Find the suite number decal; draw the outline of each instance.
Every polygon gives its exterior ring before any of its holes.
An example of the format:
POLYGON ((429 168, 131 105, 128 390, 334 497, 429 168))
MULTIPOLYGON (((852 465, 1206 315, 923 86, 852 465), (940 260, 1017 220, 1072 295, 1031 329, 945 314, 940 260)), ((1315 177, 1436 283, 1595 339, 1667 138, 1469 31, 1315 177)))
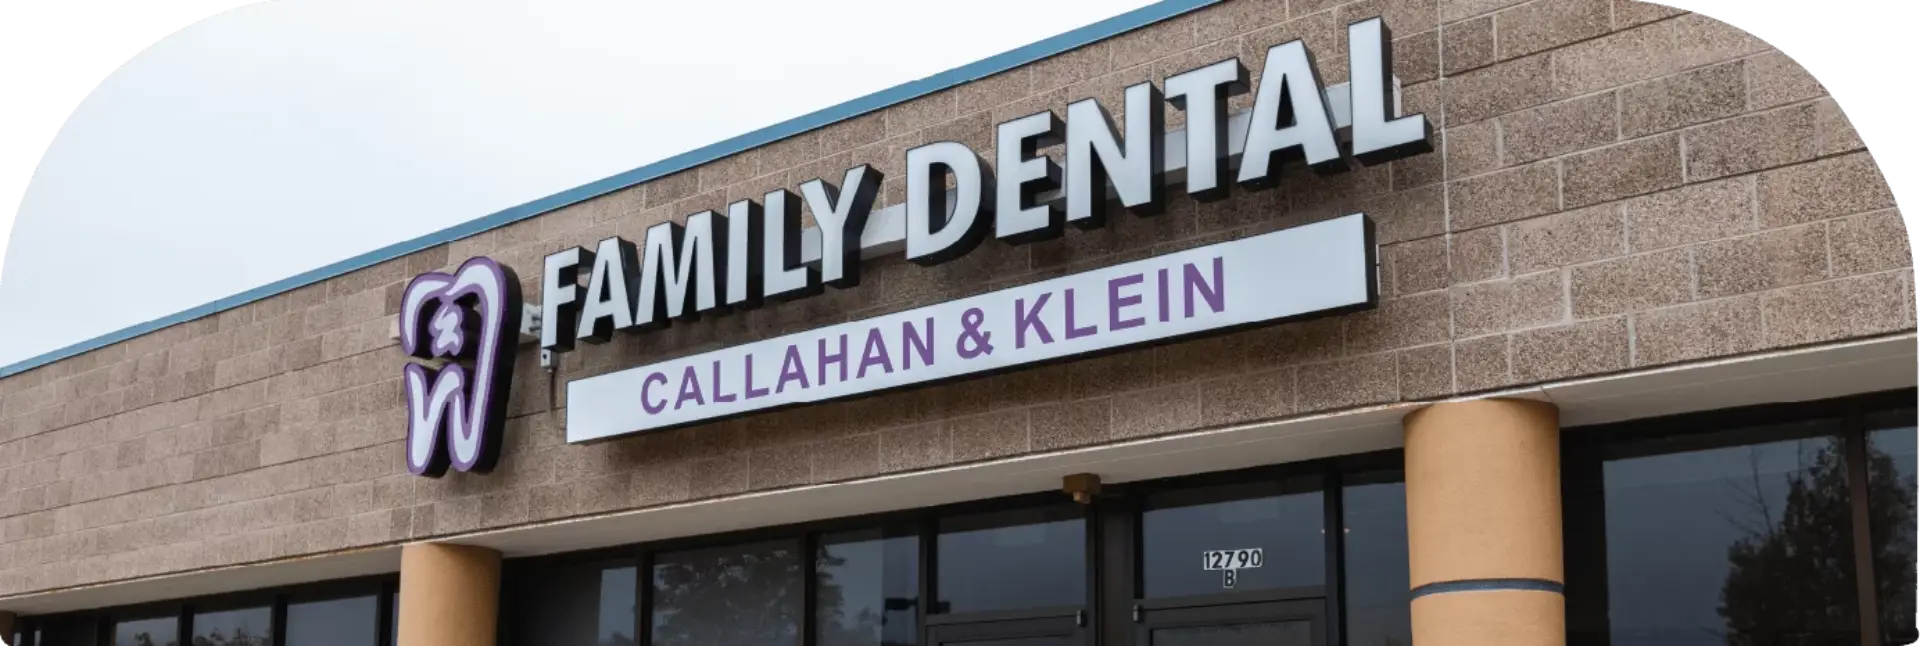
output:
POLYGON ((1235 588, 1238 570, 1260 568, 1264 562, 1264 554, 1261 548, 1250 549, 1212 550, 1203 553, 1203 570, 1208 571, 1221 571, 1223 575, 1223 588, 1235 588))

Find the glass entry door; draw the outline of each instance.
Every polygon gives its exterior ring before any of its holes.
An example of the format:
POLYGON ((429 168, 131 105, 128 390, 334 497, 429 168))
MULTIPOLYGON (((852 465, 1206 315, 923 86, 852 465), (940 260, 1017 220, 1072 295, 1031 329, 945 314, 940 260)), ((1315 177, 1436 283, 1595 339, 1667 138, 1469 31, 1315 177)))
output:
POLYGON ((1079 505, 1056 505, 946 517, 939 520, 933 556, 933 609, 926 617, 926 646, 1088 646, 1085 628, 1090 594, 1090 538, 1086 530, 1087 510, 1079 505))
POLYGON ((1112 490, 1087 506, 1048 505, 944 517, 936 524, 927 587, 932 602, 924 618, 923 646, 1323 646, 1340 641, 1330 603, 1337 551, 1325 528, 1339 519, 1337 496, 1330 504, 1323 476, 1310 472, 1293 476, 1170 483, 1112 490))
POLYGON ((1195 606, 1139 610, 1134 642, 1135 646, 1318 646, 1323 643, 1323 601, 1313 600, 1195 606))
POLYGON ((1121 504, 1132 509, 1112 509, 1105 554, 1115 595, 1130 587, 1124 616, 1109 625, 1106 643, 1136 646, 1325 646, 1329 567, 1326 527, 1329 512, 1319 477, 1301 477, 1148 491, 1121 504))

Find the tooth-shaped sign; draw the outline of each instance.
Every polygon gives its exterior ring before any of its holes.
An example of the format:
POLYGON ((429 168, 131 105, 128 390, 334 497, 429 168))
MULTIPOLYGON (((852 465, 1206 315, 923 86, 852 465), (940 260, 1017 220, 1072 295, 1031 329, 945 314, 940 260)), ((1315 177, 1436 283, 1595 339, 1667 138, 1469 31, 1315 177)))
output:
POLYGON ((430 272, 414 278, 403 293, 399 327, 402 350, 412 358, 446 360, 440 369, 411 361, 403 368, 403 386, 408 413, 407 461, 410 473, 430 477, 442 477, 450 466, 459 471, 487 473, 498 460, 518 336, 515 327, 522 306, 519 281, 510 268, 484 257, 467 260, 454 273, 430 272))

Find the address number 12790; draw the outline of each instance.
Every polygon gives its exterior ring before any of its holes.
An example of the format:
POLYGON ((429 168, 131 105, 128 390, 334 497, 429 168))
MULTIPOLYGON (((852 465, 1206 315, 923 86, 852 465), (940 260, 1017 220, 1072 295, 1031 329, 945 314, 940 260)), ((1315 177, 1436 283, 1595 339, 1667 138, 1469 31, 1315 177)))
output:
POLYGON ((1262 567, 1264 560, 1263 551, 1260 547, 1251 549, 1213 550, 1204 552, 1204 570, 1210 571, 1246 569, 1262 567))

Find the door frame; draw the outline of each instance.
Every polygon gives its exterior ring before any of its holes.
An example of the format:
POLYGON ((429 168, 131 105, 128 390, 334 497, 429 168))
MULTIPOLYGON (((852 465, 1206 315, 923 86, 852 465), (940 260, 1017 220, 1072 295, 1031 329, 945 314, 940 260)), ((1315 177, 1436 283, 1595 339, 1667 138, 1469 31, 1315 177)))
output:
MULTIPOLYGON (((1250 600, 1206 603, 1190 602, 1165 605, 1156 609, 1145 609, 1134 625, 1133 646, 1151 646, 1151 634, 1155 629, 1301 621, 1308 621, 1311 644, 1326 644, 1328 626, 1325 605, 1320 598, 1299 598, 1258 601, 1250 600)), ((1252 597, 1236 595, 1210 595, 1188 599, 1216 599, 1222 596, 1252 597)))
POLYGON ((973 613, 946 617, 931 621, 924 628, 924 646, 935 646, 955 642, 1042 637, 1065 637, 1069 646, 1087 646, 1088 633, 1077 614, 1039 613, 973 613))

